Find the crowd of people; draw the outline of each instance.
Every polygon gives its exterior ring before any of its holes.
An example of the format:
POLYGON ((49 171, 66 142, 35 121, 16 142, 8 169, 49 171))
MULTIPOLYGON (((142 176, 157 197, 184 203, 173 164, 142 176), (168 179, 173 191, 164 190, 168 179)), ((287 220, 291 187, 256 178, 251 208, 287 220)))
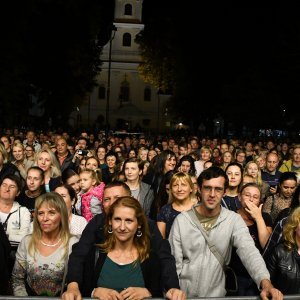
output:
POLYGON ((188 298, 229 296, 226 280, 226 269, 231 268, 234 272, 237 287, 234 296, 261 295, 262 299, 282 299, 284 294, 299 294, 300 228, 300 144, 269 139, 256 141, 214 138, 182 137, 160 137, 104 136, 83 131, 77 136, 71 136, 66 132, 37 133, 31 130, 24 134, 16 129, 6 131, 0 138, 0 212, 1 264, 4 268, 0 285, 0 295, 29 296, 60 296, 65 300, 80 300, 84 297, 92 297, 103 300, 136 300, 151 297, 181 300, 188 298))

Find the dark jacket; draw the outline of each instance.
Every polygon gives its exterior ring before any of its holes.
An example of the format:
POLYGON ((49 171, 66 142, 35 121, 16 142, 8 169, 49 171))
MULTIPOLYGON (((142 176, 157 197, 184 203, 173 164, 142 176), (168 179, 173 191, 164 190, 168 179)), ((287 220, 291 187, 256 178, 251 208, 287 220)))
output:
MULTIPOLYGON (((72 162, 73 156, 68 150, 68 154, 67 156, 64 160, 62 164, 63 165, 60 165, 60 169, 62 173, 64 170, 69 168, 75 170, 76 168, 76 164, 72 162)), ((60 161, 56 152, 55 155, 57 159, 58 162, 60 163, 60 161)))
POLYGON ((288 251, 282 242, 281 244, 277 245, 267 259, 266 264, 270 274, 271 281, 276 288, 280 290, 284 294, 300 294, 300 269, 299 264, 300 256, 297 251, 297 249, 293 249, 292 251, 288 251))
MULTIPOLYGON (((94 248, 95 243, 101 243, 103 240, 103 229, 105 222, 105 214, 98 214, 86 226, 78 243, 74 244, 72 248, 72 252, 69 258, 68 266, 67 281, 68 283, 73 282, 77 282, 84 296, 90 297, 90 295, 84 295, 91 287, 84 287, 84 291, 83 288, 84 278, 86 275, 84 271, 85 267, 94 248)), ((171 253, 170 245, 168 240, 163 239, 154 221, 149 220, 149 224, 151 235, 150 242, 151 240, 151 249, 159 256, 161 267, 161 280, 163 289, 167 291, 171 288, 179 288, 179 282, 176 270, 175 260, 171 253)))
MULTIPOLYGON (((102 269, 104 263, 107 256, 107 254, 100 251, 94 248, 92 252, 88 257, 88 263, 85 264, 84 279, 82 286, 80 287, 83 297, 90 297, 93 289, 97 287, 97 281, 102 269), (96 250, 99 254, 96 264, 95 263, 95 256, 96 250)), ((150 257, 141 264, 141 268, 145 284, 145 288, 147 288, 153 297, 159 298, 163 297, 163 290, 161 286, 161 275, 160 277, 161 270, 160 261, 158 256, 156 252, 150 251, 150 257)))
POLYGON ((50 178, 49 185, 50 191, 53 191, 62 183, 60 175, 59 177, 52 178, 52 177, 50 178))

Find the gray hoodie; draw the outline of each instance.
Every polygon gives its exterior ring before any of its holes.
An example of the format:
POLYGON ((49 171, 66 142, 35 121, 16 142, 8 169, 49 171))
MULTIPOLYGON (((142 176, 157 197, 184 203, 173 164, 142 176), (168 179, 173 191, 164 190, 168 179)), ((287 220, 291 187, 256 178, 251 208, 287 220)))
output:
MULTIPOLYGON (((196 225, 187 212, 183 212, 175 218, 169 237, 171 248, 176 261, 177 273, 179 277, 181 289, 186 292, 188 298, 197 297, 224 297, 226 293, 225 286, 225 278, 223 269, 216 257, 210 250, 201 232, 196 225)), ((270 278, 270 276, 263 259, 255 245, 247 227, 241 216, 222 207, 220 214, 215 224, 208 233, 208 237, 210 244, 214 244, 228 265, 231 257, 232 246, 237 247, 237 253, 248 272, 259 287, 261 280, 270 278)), ((192 209, 194 211, 195 205, 192 209)))

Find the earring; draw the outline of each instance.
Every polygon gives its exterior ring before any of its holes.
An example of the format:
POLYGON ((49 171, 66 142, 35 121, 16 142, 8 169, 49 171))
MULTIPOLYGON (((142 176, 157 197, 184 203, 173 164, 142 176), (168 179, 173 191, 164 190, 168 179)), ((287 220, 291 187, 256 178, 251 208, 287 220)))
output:
POLYGON ((113 232, 112 227, 110 224, 108 227, 108 231, 106 231, 110 234, 114 233, 113 232))
POLYGON ((136 234, 136 235, 139 239, 141 237, 143 233, 142 234, 141 228, 138 228, 136 234))

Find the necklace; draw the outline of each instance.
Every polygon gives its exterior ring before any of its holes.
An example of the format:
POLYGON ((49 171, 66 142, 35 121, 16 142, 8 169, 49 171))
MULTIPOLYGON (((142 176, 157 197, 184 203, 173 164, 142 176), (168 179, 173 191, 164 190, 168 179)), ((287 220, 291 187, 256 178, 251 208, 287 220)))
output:
POLYGON ((44 242, 41 240, 40 241, 42 245, 49 247, 54 247, 58 245, 60 243, 61 239, 61 237, 56 243, 52 244, 48 244, 44 242))

